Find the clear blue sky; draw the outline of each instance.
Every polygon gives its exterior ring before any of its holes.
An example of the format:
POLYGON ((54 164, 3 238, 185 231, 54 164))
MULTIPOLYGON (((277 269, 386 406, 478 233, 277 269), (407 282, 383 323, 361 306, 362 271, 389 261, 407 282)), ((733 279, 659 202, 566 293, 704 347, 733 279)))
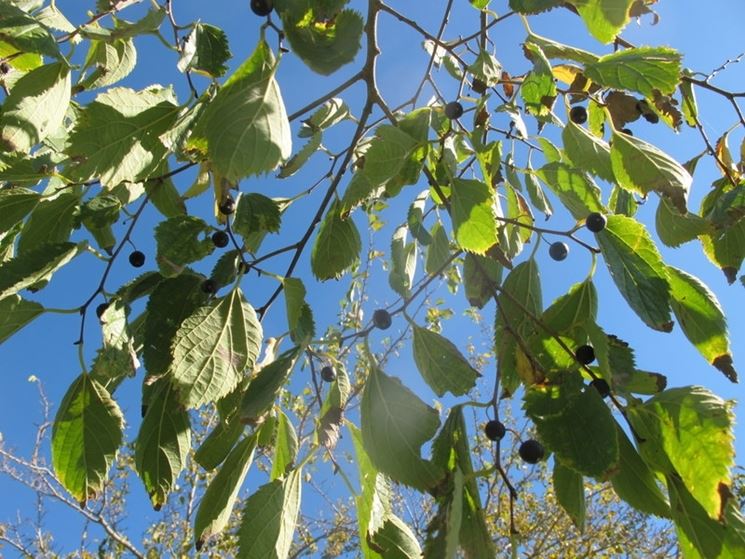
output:
MULTIPOLYGON (((77 354, 72 342, 77 338, 78 320, 75 315, 45 315, 0 347, 0 360, 5 388, 0 394, 0 429, 6 444, 27 453, 40 416, 36 387, 26 380, 32 374, 41 379, 51 402, 57 406, 71 381, 80 373, 77 354)), ((629 26, 622 36, 634 44, 669 45, 684 52, 684 66, 706 73, 745 50, 741 37, 745 6, 741 0, 706 2, 662 0, 655 7, 661 15, 661 23, 652 27, 650 17, 629 26)), ((601 294, 599 323, 607 330, 627 340, 636 350, 638 367, 667 374, 670 385, 703 384, 726 398, 740 398, 742 388, 731 384, 705 362, 676 328, 672 335, 650 331, 631 313, 610 282, 602 262, 595 277, 601 294)), ((380 17, 381 54, 378 75, 382 93, 392 106, 409 97, 419 80, 427 60, 417 35, 384 13, 380 17)), ((254 49, 261 21, 250 13, 247 1, 208 3, 196 0, 175 0, 176 17, 181 24, 198 19, 224 28, 228 35, 235 69, 254 49)), ((694 273, 715 291, 728 315, 732 346, 741 372, 745 362, 745 327, 743 287, 739 283, 728 287, 722 273, 702 256, 699 243, 691 243, 678 250, 663 249, 664 260, 694 273)), ((48 289, 29 297, 51 307, 72 307, 81 304, 95 288, 104 265, 91 257, 83 256, 72 266, 56 275, 48 289)), ((188 96, 185 79, 175 69, 177 57, 152 37, 137 40, 139 61, 136 69, 121 85, 139 89, 154 83, 173 83, 182 103, 188 96)), ((290 54, 281 63, 278 78, 289 114, 354 73, 358 65, 350 64, 329 78, 319 79, 290 54)), ((568 260, 558 263, 547 258, 546 250, 539 249, 545 305, 587 275, 590 258, 575 246, 568 260)), ((699 135, 689 128, 677 135, 662 126, 640 121, 632 125, 635 135, 655 143, 682 162, 703 150, 699 135)), ((577 31, 576 17, 552 13, 535 19, 531 25, 537 33, 597 52, 609 51, 577 31)), ((324 155, 316 155, 301 178, 278 181, 271 176, 243 181, 240 189, 275 196, 293 195, 326 170, 324 155)), ((514 75, 528 68, 518 45, 526 35, 517 17, 499 26, 495 55, 514 75)), ((344 284, 328 283, 321 287, 305 277, 319 332, 334 321, 337 303, 344 293, 344 284)), ((20 508, 22 515, 33 515, 33 494, 0 476, 0 521, 12 520, 20 508)), ((734 113, 716 96, 699 93, 703 122, 713 140, 734 122, 734 113)), ((432 32, 436 32, 444 0, 415 2, 391 1, 392 5, 432 32)), ((127 417, 127 437, 132 440, 139 426, 140 371, 137 379, 126 383, 115 394, 127 417)), ((418 377, 407 348, 389 368, 387 372, 402 377, 427 402, 435 399, 418 377)), ((140 483, 132 478, 133 493, 131 527, 135 534, 155 518, 140 483)), ((403 218, 400 212, 422 188, 410 187, 384 217, 389 224, 378 236, 378 246, 387 251, 391 230, 403 218)), ((148 209, 134 236, 134 242, 150 256, 145 269, 154 269, 152 227, 160 215, 148 209)), ((366 311, 396 299, 378 265, 366 311)), ((477 14, 466 6, 455 10, 446 38, 475 30, 477 14)), ((709 162, 696 171, 690 206, 694 209, 717 176, 709 162)), ((733 64, 714 81, 723 88, 745 90, 745 65, 733 64)), ((75 24, 84 21, 93 2, 58 2, 61 8, 75 24)), ((478 332, 459 314, 445 326, 444 333, 460 339, 465 330, 478 341, 478 332)), ((248 280, 244 287, 252 303, 260 304, 274 284, 248 280)), ((284 331, 284 313, 281 299, 271 312, 264 328, 269 334, 284 331)), ((124 260, 116 265, 107 286, 111 291, 132 277, 132 270, 124 260)), ((455 82, 442 70, 436 75, 443 91, 454 95, 455 82)), ((652 224, 657 200, 652 200, 638 212, 640 219, 652 224)), ((48 518, 51 529, 63 527, 76 516, 51 514, 48 518)), ((361 86, 344 95, 358 115, 361 86)), ((189 211, 208 217, 209 201, 190 203, 189 211)), ((548 224, 557 228, 571 225, 569 217, 559 212, 548 224)), ((309 210, 300 205, 286 221, 298 223, 309 210)), ((343 124, 338 137, 330 136, 332 150, 352 128, 343 124)), ((193 176, 187 173, 175 180, 180 191, 188 187, 193 176)), ((124 19, 137 19, 143 5, 123 11, 124 19)), ((77 541, 77 534, 69 541, 61 535, 57 541, 70 551, 77 541)), ((742 139, 741 129, 729 141, 735 155, 742 139)), ((737 426, 738 450, 744 452, 745 430, 737 426)), ((95 320, 90 320, 87 340, 97 340, 95 320)), ((493 322, 492 304, 484 310, 486 324, 493 322)), ((366 225, 360 215, 354 219, 365 237, 366 225)), ((90 360, 97 346, 89 342, 85 353, 90 360)), ((501 10, 506 2, 493 0, 494 9, 501 10)), ((197 87, 203 90, 207 81, 197 78, 197 87)), ((364 13, 363 1, 351 2, 364 13)), ((535 132, 534 121, 527 119, 531 134, 535 132)), ((302 259, 301 268, 307 269, 308 257, 302 259)), ((462 294, 453 303, 462 304, 462 294)), ((295 149, 303 141, 295 139, 295 149)))

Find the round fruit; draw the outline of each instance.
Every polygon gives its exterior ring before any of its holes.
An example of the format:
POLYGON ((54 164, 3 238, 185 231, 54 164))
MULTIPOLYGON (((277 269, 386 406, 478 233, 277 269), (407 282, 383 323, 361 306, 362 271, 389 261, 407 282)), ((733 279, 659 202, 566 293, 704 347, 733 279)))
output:
POLYGON ((463 114, 464 110, 462 105, 458 101, 453 101, 446 104, 444 109, 446 117, 452 120, 460 118, 463 114))
POLYGON ((250 7, 254 14, 261 17, 268 16, 273 9, 273 0, 250 0, 250 7))
POLYGON ((659 117, 656 113, 652 112, 646 112, 642 115, 645 120, 650 123, 655 124, 659 122, 659 117))
POLYGON ((623 128, 622 130, 621 128, 621 132, 630 136, 633 136, 633 132, 628 128, 623 128))
POLYGON ((229 241, 229 235, 224 231, 220 230, 213 233, 211 238, 214 245, 219 248, 222 248, 228 245, 229 241))
POLYGON ((576 106, 571 108, 569 115, 571 121, 577 124, 584 124, 587 120, 587 110, 582 106, 576 106))
POLYGON ((597 212, 593 212, 587 216, 585 223, 586 228, 593 233, 597 233, 601 231, 606 227, 607 221, 606 217, 602 214, 597 212))
POLYGON ((210 294, 214 294, 217 290, 217 284, 215 280, 211 279, 207 279, 202 283, 201 288, 204 293, 210 294))
POLYGON ((560 261, 564 260, 568 256, 569 248, 567 244, 562 242, 555 242, 550 245, 549 252, 550 257, 556 261, 560 261))
POLYGON ((490 420, 485 424, 484 429, 485 434, 487 438, 493 441, 501 440, 504 436, 506 432, 506 428, 500 421, 496 420, 490 420))
POLYGON ((336 373, 333 367, 328 365, 321 368, 321 377, 324 381, 329 383, 334 381, 336 378, 336 373))
POLYGON ((519 450, 519 454, 523 461, 530 464, 535 464, 544 458, 545 454, 544 447, 537 441, 532 438, 521 443, 519 450))
POLYGON ((235 209, 235 202, 233 198, 228 195, 219 206, 219 211, 224 215, 230 215, 234 213, 235 209))
POLYGON ((471 87, 473 91, 479 94, 483 94, 486 90, 487 88, 487 84, 478 78, 474 78, 471 87))
POLYGON ((104 302, 104 303, 99 304, 96 308, 96 315, 100 320, 102 316, 109 306, 109 304, 104 302))
POLYGON ((577 361, 584 365, 588 365, 595 360, 595 352, 593 347, 589 345, 583 345, 578 347, 575 354, 577 361))
POLYGON ((138 250, 134 250, 129 256, 129 263, 134 267, 138 268, 143 266, 145 262, 145 257, 144 253, 138 250))
POLYGON ((392 323, 392 319, 390 314, 387 310, 383 309, 377 309, 373 315, 373 325, 377 328, 382 330, 386 330, 390 327, 392 323))
POLYGON ((603 378, 599 378, 594 380, 589 384, 595 388, 601 397, 603 398, 607 397, 610 393, 610 387, 606 380, 602 379, 603 378))

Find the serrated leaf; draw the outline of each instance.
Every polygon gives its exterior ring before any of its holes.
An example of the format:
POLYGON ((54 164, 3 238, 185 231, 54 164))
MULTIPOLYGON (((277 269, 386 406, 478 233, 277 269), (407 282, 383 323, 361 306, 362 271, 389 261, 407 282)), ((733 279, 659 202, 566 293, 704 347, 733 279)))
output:
POLYGON ((194 527, 194 537, 198 551, 207 540, 221 532, 227 524, 231 514, 244 480, 252 463, 258 438, 254 435, 245 438, 231 451, 217 475, 210 482, 202 498, 196 515, 194 527))
POLYGON ((231 392, 240 382, 245 370, 253 367, 258 354, 262 337, 262 328, 252 307, 246 302, 240 289, 236 288, 223 298, 217 299, 200 307, 181 323, 173 339, 172 346, 173 360, 168 370, 179 392, 180 400, 187 408, 196 408, 208 402, 215 401, 231 392))
POLYGON ((709 228, 709 224, 701 217, 691 212, 687 212, 684 216, 672 205, 671 201, 665 198, 661 198, 657 210, 655 218, 656 231, 660 239, 666 246, 677 247, 698 237, 706 232, 709 228))
POLYGON ((155 239, 157 243, 157 260, 161 274, 165 277, 171 277, 180 274, 184 269, 186 264, 200 260, 213 252, 215 247, 208 234, 212 231, 211 227, 200 218, 185 215, 171 218, 160 222, 155 230, 155 239))
MULTIPOLYGON (((31 16, 19 7, 10 2, 4 2, 0 7, 0 34, 2 40, 12 46, 15 52, 36 53, 51 57, 60 57, 59 48, 55 39, 49 31, 31 16)), ((6 56, 15 53, 11 50, 6 56)))
POLYGON ((653 191, 668 198, 682 215, 687 212, 686 203, 692 180, 691 176, 686 169, 669 156, 654 146, 644 141, 626 134, 614 132, 610 151, 613 172, 619 184, 625 189, 645 195, 653 191))
POLYGON ((561 5, 562 0, 510 0, 509 5, 511 9, 522 14, 534 14, 546 11, 561 5))
MULTIPOLYGON (((542 36, 530 32, 527 39, 541 48, 547 58, 554 58, 567 60, 571 60, 585 64, 593 63, 598 60, 598 56, 588 51, 564 44, 542 36)), ((561 4, 561 0, 523 0, 523 3, 532 2, 540 3, 541 1, 545 2, 549 1, 556 5, 561 4)))
POLYGON ((629 12, 634 0, 568 0, 576 8, 591 34, 602 43, 610 43, 629 22, 629 12))
POLYGON ((494 297, 497 288, 501 283, 502 272, 503 268, 499 262, 490 258, 468 253, 465 256, 463 266, 463 281, 466 298, 470 305, 482 308, 494 297))
POLYGON ((6 232, 17 223, 24 219, 26 215, 32 211, 37 205, 41 199, 39 194, 31 190, 21 187, 0 190, 0 233, 6 232))
POLYGON ((610 148, 606 142, 592 134, 585 129, 570 120, 566 125, 562 133, 562 138, 566 155, 576 167, 586 170, 598 177, 613 183, 615 179, 611 165, 610 148))
POLYGON ((0 345, 16 332, 31 322, 39 315, 44 312, 44 307, 38 303, 26 300, 17 295, 11 295, 0 300, 0 345))
POLYGON ((279 204, 274 200, 268 197, 258 193, 249 193, 241 195, 238 202, 232 226, 235 232, 244 237, 249 237, 251 234, 269 232, 274 233, 279 232, 281 224, 281 209, 279 204))
POLYGON ((362 17, 354 10, 346 9, 326 14, 323 7, 306 2, 307 9, 295 14, 295 10, 287 10, 280 13, 283 23, 283 28, 292 49, 303 62, 314 71, 323 75, 329 75, 345 64, 352 62, 360 47, 363 25, 362 17))
POLYGON ((591 278, 571 286, 567 293, 556 299, 544 312, 541 321, 553 331, 559 333, 566 333, 576 328, 584 326, 587 322, 594 322, 597 314, 598 300, 597 292, 591 278))
POLYGON ((501 79, 502 73, 502 68, 499 62, 492 54, 485 50, 481 50, 475 61, 468 67, 468 71, 483 82, 488 87, 492 87, 501 79))
POLYGON ((340 427, 343 421, 343 413, 349 396, 351 391, 350 381, 345 369, 341 363, 336 363, 334 367, 336 378, 330 387, 319 413, 320 417, 316 433, 318 442, 329 449, 333 449, 337 443, 340 436, 340 427))
POLYGON ((632 218, 618 215, 610 215, 605 229, 596 235, 605 261, 612 278, 624 298, 637 315, 651 328, 668 333, 672 328, 670 308, 670 290, 666 268, 656 247, 643 225, 632 218))
POLYGON ((208 156, 215 171, 232 183, 245 177, 271 171, 290 156, 292 148, 290 127, 281 93, 275 78, 277 63, 267 43, 261 39, 254 52, 231 76, 220 89, 204 110, 187 144, 188 148, 195 149, 208 156))
POLYGON ((147 403, 147 412, 144 417, 135 444, 135 462, 138 474, 142 480, 153 506, 158 509, 163 505, 185 465, 187 456, 191 446, 191 432, 188 414, 178 401, 178 395, 168 379, 160 379, 152 388, 153 392, 147 403))
POLYGON ((337 279, 350 269, 356 266, 359 261, 362 246, 360 236, 356 226, 351 218, 343 219, 340 214, 340 202, 336 201, 329 208, 322 222, 311 253, 311 268, 314 276, 320 280, 337 279))
POLYGON ((407 243, 408 229, 407 225, 402 225, 395 230, 391 244, 391 266, 389 276, 389 284, 391 288, 403 297, 408 296, 409 290, 413 284, 416 267, 417 255, 417 246, 415 242, 407 243))
MULTIPOLYGON (((169 218, 179 216, 183 216, 187 214, 187 210, 183 199, 170 178, 146 181, 144 185, 150 201, 153 205, 164 217, 169 218)), ((166 175, 168 172, 168 166, 164 162, 155 174, 160 175, 166 175)))
POLYGON ((43 140, 61 126, 70 101, 71 90, 70 67, 64 63, 56 63, 39 67, 22 76, 14 85, 8 96, 4 99, 2 112, 0 116, 0 144, 7 152, 29 152, 32 147, 43 140))
POLYGON ((302 124, 298 134, 300 138, 310 137, 318 131, 323 131, 351 117, 348 105, 341 98, 332 98, 326 102, 319 108, 306 120, 302 124))
POLYGON ((91 367, 91 376, 103 386, 112 394, 124 378, 134 375, 140 364, 137 356, 128 322, 128 316, 129 308, 123 302, 112 300, 98 319, 101 324, 103 343, 91 367))
POLYGON ((279 356, 272 362, 261 369, 251 380, 243 396, 240 414, 242 422, 247 423, 255 422, 265 414, 272 406, 277 398, 282 387, 288 379, 294 365, 300 354, 300 347, 295 347, 279 356))
POLYGON ((284 477, 294 464, 298 448, 298 438, 292 423, 285 413, 279 410, 277 418, 276 433, 270 480, 273 481, 284 477))
POLYGON ((432 238, 432 242, 427 249, 425 264, 425 272, 428 274, 433 274, 439 271, 445 264, 450 257, 450 245, 446 231, 441 222, 437 221, 434 225, 430 233, 432 238))
POLYGON ((117 404, 100 384, 84 372, 72 383, 61 402, 53 424, 51 444, 52 462, 57 479, 71 494, 76 501, 83 503, 103 490, 108 471, 122 442, 124 419, 117 404))
POLYGON ((432 463, 423 459, 420 453, 421 446, 433 437, 439 425, 438 413, 423 402, 398 379, 388 376, 374 366, 366 382, 361 404, 361 429, 365 449, 375 467, 381 472, 389 476, 394 480, 421 490, 429 488, 437 483, 442 474, 439 468, 432 463))
POLYGON ((451 196, 451 209, 455 239, 461 248, 474 253, 484 255, 489 248, 497 243, 497 225, 495 207, 494 194, 490 187, 481 181, 466 179, 454 179, 452 183, 451 196))
POLYGON ((177 67, 181 72, 192 71, 214 78, 222 76, 228 69, 226 62, 232 57, 228 45, 228 40, 224 31, 218 27, 200 22, 196 24, 183 44, 177 67))
POLYGON ((167 154, 166 148, 158 137, 175 123, 180 110, 172 90, 155 86, 140 91, 119 87, 113 87, 100 94, 80 112, 79 118, 70 136, 67 152, 70 162, 65 170, 66 176, 80 183, 97 177, 105 188, 110 189, 123 182, 139 182, 149 177, 159 168, 167 154))
POLYGON ((80 247, 73 243, 64 242, 58 243, 45 244, 0 264, 0 300, 17 293, 23 289, 32 288, 38 283, 47 281, 53 273, 66 264, 78 254, 80 247))
POLYGON ((537 176, 556 194, 575 219, 584 219, 589 213, 596 212, 605 213, 600 197, 600 189, 589 176, 565 163, 557 161, 547 164, 536 171, 537 176))
POLYGON ((527 111, 539 118, 547 118, 550 114, 557 94, 557 90, 555 85, 550 63, 538 45, 534 43, 524 43, 525 54, 533 63, 533 68, 526 76, 520 88, 520 93, 525 103, 527 111))
POLYGON ((104 41, 92 40, 85 60, 84 67, 92 70, 75 87, 75 91, 91 90, 111 85, 118 82, 130 74, 136 66, 137 60, 137 54, 133 39, 118 39, 111 41, 104 41))
POLYGON ((728 337, 726 321, 723 311, 714 293, 696 277, 672 266, 667 266, 672 309, 685 335, 694 345, 705 359, 719 370, 732 382, 737 382, 738 377, 733 365, 733 360, 728 337))
POLYGON ((287 559, 290 549, 300 506, 301 492, 301 469, 295 469, 283 480, 277 479, 262 486, 246 500, 239 530, 239 557, 249 559, 287 559))
POLYGON ((553 486, 557 501, 569 516, 575 526, 580 532, 584 531, 585 518, 586 512, 585 503, 585 499, 582 475, 567 467, 562 465, 560 461, 555 461, 552 477, 553 486))
POLYGON ((414 359, 417 367, 423 378, 436 394, 441 397, 448 391, 452 394, 458 396, 466 394, 474 387, 479 374, 451 341, 439 334, 412 323, 413 333, 413 345, 414 359))
POLYGON ((649 98, 654 98, 656 91, 663 94, 672 94, 680 81, 681 77, 681 54, 671 48, 661 47, 641 47, 622 50, 601 57, 595 62, 586 65, 585 74, 589 79, 601 86, 615 89, 636 91, 649 98))
POLYGON ((207 471, 213 470, 223 462, 231 451, 238 440, 245 430, 245 426, 235 417, 231 417, 226 420, 220 419, 208 436, 203 441, 194 454, 195 461, 207 471))
POLYGON ((745 257, 745 219, 742 219, 730 227, 704 234, 700 238, 704 253, 708 259, 722 270, 731 285, 737 278, 737 274, 745 257))
POLYGON ((286 178, 291 176, 298 172, 311 156, 317 152, 321 146, 322 136, 322 132, 314 132, 306 144, 284 164, 282 166, 277 178, 286 178))
POLYGON ((415 535, 411 529, 398 517, 391 513, 386 518, 382 526, 376 531, 368 536, 371 543, 383 554, 386 559, 419 559, 422 557, 421 550, 415 535))
POLYGON ((407 223, 409 230, 414 238, 422 245, 426 246, 432 243, 432 237, 426 228, 423 222, 424 216, 424 209, 426 201, 429 197, 429 191, 426 190, 419 194, 412 204, 409 207, 407 214, 407 223))
POLYGON ((287 322, 291 337, 294 342, 301 345, 308 342, 315 334, 315 324, 311 308, 306 301, 306 289, 302 281, 297 278, 284 278, 282 281, 284 288, 287 316, 287 322))

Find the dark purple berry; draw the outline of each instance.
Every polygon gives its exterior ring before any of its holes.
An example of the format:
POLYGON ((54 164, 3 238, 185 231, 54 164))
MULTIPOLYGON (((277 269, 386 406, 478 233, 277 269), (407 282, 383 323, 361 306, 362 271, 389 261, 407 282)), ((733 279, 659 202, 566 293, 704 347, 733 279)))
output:
POLYGON ((390 327, 392 323, 392 319, 390 314, 387 310, 383 309, 377 309, 373 315, 373 325, 377 328, 382 330, 386 330, 390 327))
POLYGON ((633 132, 628 128, 625 128, 621 129, 621 132, 627 135, 632 136, 633 136, 633 132))
POLYGON ((585 224, 586 228, 593 233, 597 233, 601 231, 606 228, 607 221, 606 217, 602 214, 597 212, 593 212, 586 217, 585 224))
POLYGON ((109 306, 109 304, 105 302, 100 304, 96 307, 96 315, 100 320, 102 316, 109 306))
POLYGON ((228 234, 224 231, 220 230, 213 233, 211 237, 213 243, 216 247, 221 248, 227 246, 229 242, 229 238, 228 234))
POLYGON ((333 382, 336 378, 336 373, 333 367, 328 365, 321 368, 321 377, 323 381, 328 383, 333 382))
POLYGON ((582 106, 573 106, 570 111, 569 116, 572 122, 576 124, 584 124, 587 120, 587 110, 582 106))
POLYGON ((143 266, 145 262, 145 257, 144 253, 138 250, 134 250, 129 256, 129 262, 133 267, 138 268, 143 266))
POLYGON ((485 434, 487 438, 493 441, 501 440, 504 436, 506 432, 506 428, 500 421, 496 420, 490 420, 485 424, 484 429, 485 434))
POLYGON ((550 257, 556 261, 563 261, 567 257, 569 250, 568 244, 561 242, 555 242, 550 245, 549 252, 550 257))
POLYGON ((202 283, 201 288, 204 293, 210 294, 214 294, 217 290, 217 284, 215 280, 211 279, 207 279, 202 283))
POLYGON ((272 12, 273 8, 273 0, 250 0, 250 7, 254 14, 258 16, 263 17, 268 16, 272 12))
POLYGON ((452 120, 460 118, 463 114, 464 110, 462 105, 458 101, 453 101, 446 104, 444 110, 446 117, 452 120))
POLYGON ((537 441, 532 438, 521 443, 519 450, 519 454, 523 461, 530 464, 536 464, 544 458, 545 454, 544 447, 537 441))
POLYGON ((233 198, 228 195, 222 202, 219 207, 219 211, 224 215, 232 215, 235 211, 235 202, 233 198))
POLYGON ((584 365, 588 365, 595 360, 595 352, 593 347, 589 345, 583 345, 578 347, 575 353, 576 358, 578 362, 584 365))

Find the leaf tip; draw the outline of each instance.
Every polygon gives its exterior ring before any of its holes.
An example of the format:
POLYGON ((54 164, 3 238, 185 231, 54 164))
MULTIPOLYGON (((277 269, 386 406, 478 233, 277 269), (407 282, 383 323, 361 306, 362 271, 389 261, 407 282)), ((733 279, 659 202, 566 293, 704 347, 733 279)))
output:
POLYGON ((738 376, 733 364, 733 360, 731 354, 724 354, 717 357, 712 361, 712 365, 723 373, 727 378, 729 380, 734 383, 738 383, 738 376))

